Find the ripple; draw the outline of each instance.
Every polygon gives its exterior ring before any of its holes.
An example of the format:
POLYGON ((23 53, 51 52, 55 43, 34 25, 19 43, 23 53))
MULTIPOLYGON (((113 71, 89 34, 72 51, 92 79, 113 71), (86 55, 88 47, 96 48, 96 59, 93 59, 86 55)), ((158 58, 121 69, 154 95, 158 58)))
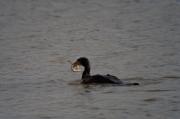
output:
POLYGON ((148 99, 144 99, 143 101, 148 102, 154 102, 162 99, 158 98, 146 98, 148 99))
POLYGON ((180 76, 170 75, 169 76, 165 76, 161 78, 172 79, 180 79, 180 76))
POLYGON ((170 90, 166 89, 155 89, 153 90, 145 90, 145 92, 167 92, 171 91, 175 91, 177 90, 172 90, 168 89, 170 90))

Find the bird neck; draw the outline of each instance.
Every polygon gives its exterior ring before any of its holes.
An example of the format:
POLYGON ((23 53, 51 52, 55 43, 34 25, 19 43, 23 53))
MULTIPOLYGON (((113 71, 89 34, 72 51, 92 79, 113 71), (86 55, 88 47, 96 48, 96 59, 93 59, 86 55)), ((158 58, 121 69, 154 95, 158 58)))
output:
POLYGON ((90 66, 88 65, 89 66, 84 66, 84 70, 82 75, 82 79, 88 76, 90 76, 90 66))

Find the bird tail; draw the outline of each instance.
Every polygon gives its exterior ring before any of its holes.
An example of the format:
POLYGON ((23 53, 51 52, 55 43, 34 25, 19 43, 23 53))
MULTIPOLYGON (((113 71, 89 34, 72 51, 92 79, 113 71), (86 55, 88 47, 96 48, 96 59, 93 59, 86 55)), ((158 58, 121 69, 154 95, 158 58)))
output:
POLYGON ((125 85, 130 86, 137 85, 141 85, 138 83, 127 83, 125 85))

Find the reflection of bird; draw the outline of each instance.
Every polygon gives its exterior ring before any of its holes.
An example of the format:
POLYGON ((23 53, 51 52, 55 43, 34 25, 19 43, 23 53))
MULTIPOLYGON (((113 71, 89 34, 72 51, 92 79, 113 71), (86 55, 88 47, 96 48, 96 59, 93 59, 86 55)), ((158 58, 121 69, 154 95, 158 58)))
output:
POLYGON ((139 85, 139 83, 123 83, 120 79, 115 76, 109 74, 105 75, 99 75, 101 74, 93 75, 91 77, 90 72, 90 64, 88 59, 84 57, 81 57, 77 59, 72 65, 72 70, 75 71, 80 71, 79 66, 83 66, 84 68, 84 70, 82 76, 82 82, 83 84, 98 83, 108 83, 113 84, 128 85, 139 85))

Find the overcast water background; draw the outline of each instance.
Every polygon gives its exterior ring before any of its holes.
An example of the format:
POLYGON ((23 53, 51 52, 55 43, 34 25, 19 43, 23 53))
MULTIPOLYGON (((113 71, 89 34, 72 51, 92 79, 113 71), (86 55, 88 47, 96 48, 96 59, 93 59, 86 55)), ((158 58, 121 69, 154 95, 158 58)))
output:
POLYGON ((179 119, 180 115, 180 17, 180 0, 0 0, 0 119, 179 119), (112 74, 117 76, 126 82, 139 82, 141 86, 123 86, 101 85, 92 85, 88 86, 74 83, 81 78, 81 73, 75 73, 70 70, 70 65, 67 60, 75 61, 79 56, 85 56, 89 58, 92 66, 92 74, 98 73, 103 74, 112 74))

